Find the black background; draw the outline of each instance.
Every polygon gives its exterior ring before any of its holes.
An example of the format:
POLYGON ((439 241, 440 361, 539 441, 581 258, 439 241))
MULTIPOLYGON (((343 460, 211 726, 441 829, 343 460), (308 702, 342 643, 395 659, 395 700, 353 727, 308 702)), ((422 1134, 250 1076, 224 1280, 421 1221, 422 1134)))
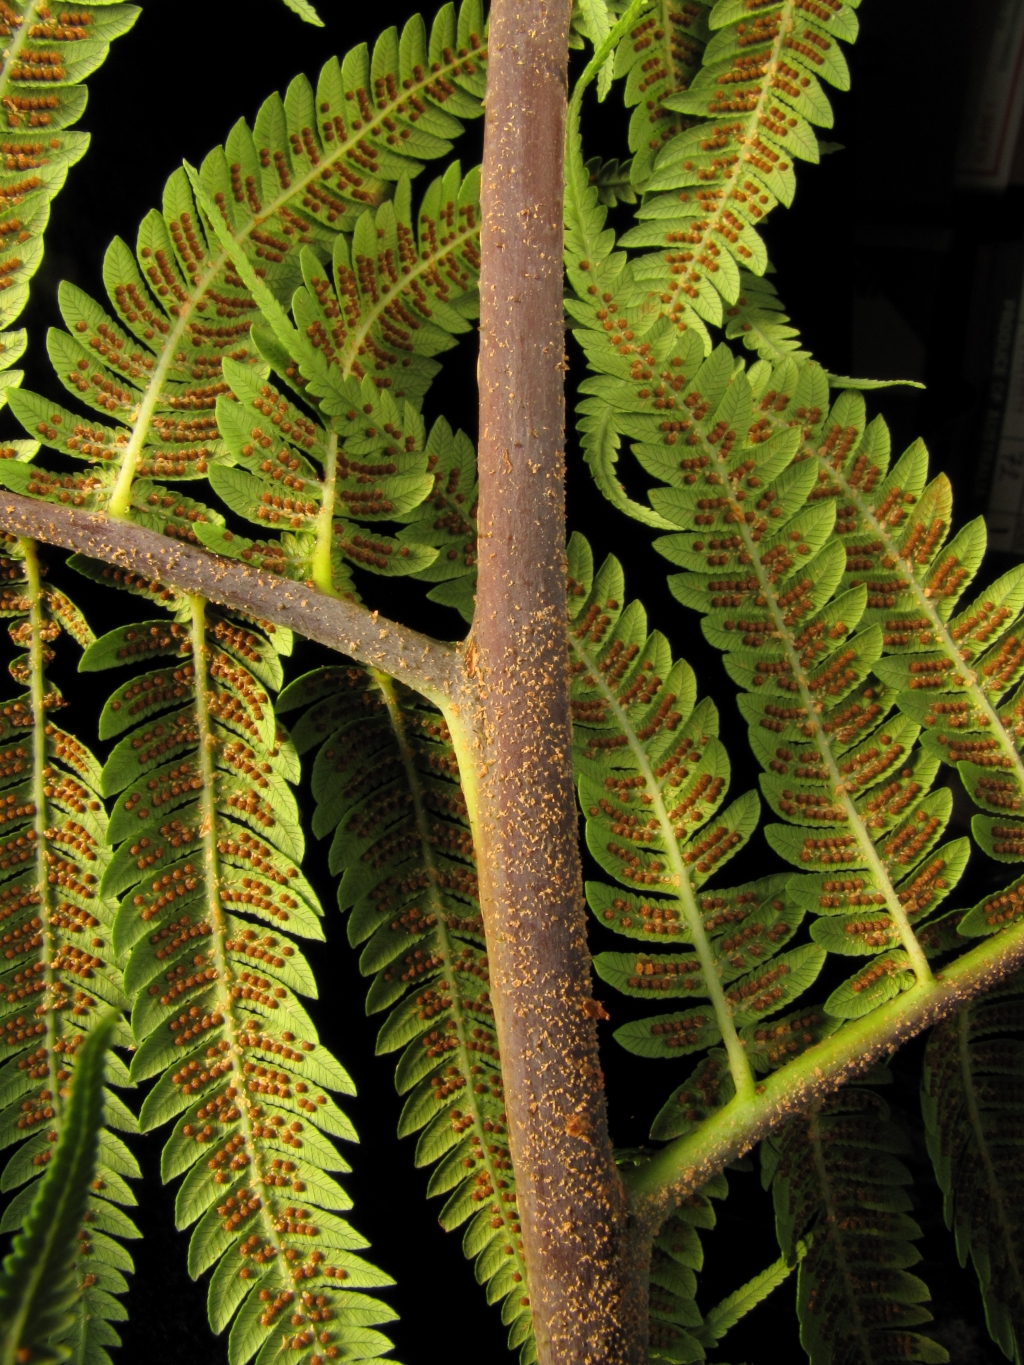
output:
MULTIPOLYGON (((897 450, 922 434, 953 480, 962 516, 981 510, 971 505, 972 415, 979 396, 961 382, 972 273, 979 244, 1022 236, 1024 207, 1019 189, 993 199, 952 192, 952 162, 960 111, 955 50, 964 10, 952 0, 868 0, 861 9, 862 37, 850 56, 854 92, 834 98, 841 151, 803 173, 794 209, 777 213, 765 232, 780 288, 811 349, 833 372, 925 378, 927 392, 890 391, 870 405, 887 413, 897 450)), ((261 100, 302 70, 313 79, 323 61, 416 12, 403 0, 375 5, 319 0, 327 29, 306 27, 277 0, 182 5, 174 0, 149 0, 137 25, 90 83, 89 106, 80 126, 92 132, 92 148, 54 204, 44 260, 24 320, 30 331, 27 386, 65 401, 45 359, 45 328, 59 324, 55 287, 64 277, 102 300, 101 265, 105 245, 117 233, 133 244, 137 223, 160 199, 163 182, 184 157, 196 164, 242 114, 251 121, 261 100)), ((324 1037, 356 1080, 359 1096, 346 1104, 363 1141, 346 1153, 352 1163, 353 1222, 374 1242, 368 1256, 398 1280, 388 1297, 402 1316, 393 1329, 397 1358, 411 1365, 458 1358, 476 1362, 503 1359, 505 1333, 462 1257, 458 1237, 442 1233, 424 1196, 427 1174, 412 1167, 412 1142, 394 1138, 398 1108, 390 1062, 372 1057, 376 1026, 363 1015, 365 988, 336 911, 322 846, 311 845, 307 869, 327 909, 328 944, 309 949, 322 996, 310 1009, 324 1037)), ((136 1221, 146 1236, 133 1247, 137 1268, 120 1359, 128 1365, 222 1362, 226 1347, 205 1326, 205 1286, 192 1284, 185 1271, 187 1235, 173 1231, 173 1191, 159 1186, 157 1136, 134 1143, 147 1177, 136 1221)), ((722 733, 734 760, 733 795, 756 784, 756 773, 719 655, 705 647, 695 617, 682 611, 664 588, 665 564, 647 548, 647 538, 597 497, 570 437, 570 522, 590 537, 598 557, 617 552, 627 565, 627 591, 642 592, 651 620, 697 668, 702 690, 721 699, 722 733)), ((897 1056, 888 1099, 912 1136, 925 1276, 935 1296, 936 1330, 958 1365, 1002 1360, 985 1335, 973 1273, 959 1270, 917 1129, 920 1041, 897 1056)), ((705 1309, 777 1256, 769 1204, 755 1173, 738 1173, 707 1246, 700 1301, 705 1309)), ((609 1037, 612 1028, 643 1011, 601 989, 613 1016, 605 1041, 614 1140, 620 1147, 643 1143, 651 1119, 682 1074, 677 1066, 627 1057, 609 1037)), ((762 1364, 801 1359, 790 1282, 735 1331, 718 1358, 762 1364)), ((470 338, 451 354, 425 405, 428 420, 442 413, 476 437, 471 401, 476 349, 470 338)), ((448 639, 462 631, 455 614, 422 602, 422 591, 363 581, 369 604, 448 639)), ((70 589, 98 633, 140 612, 138 602, 83 582, 52 559, 54 576, 70 589)), ((586 155, 627 155, 619 85, 602 108, 590 105, 585 122, 586 155)), ((71 706, 63 723, 88 739, 103 692, 66 663, 56 672, 71 706)), ((759 834, 726 874, 735 882, 760 873, 772 857, 759 834)), ((481 126, 472 124, 457 151, 466 167, 479 161, 481 126)), ((988 889, 992 873, 981 867, 959 899, 966 906, 988 889)), ((324 652, 303 645, 289 667, 289 677, 320 661, 324 652)), ((958 801, 953 833, 964 833, 970 810, 958 801)), ((593 950, 620 945, 595 928, 593 950)), ((572 381, 581 378, 580 353, 571 346, 572 381)), ((0 431, 19 435, 9 414, 1 415, 0 431)))

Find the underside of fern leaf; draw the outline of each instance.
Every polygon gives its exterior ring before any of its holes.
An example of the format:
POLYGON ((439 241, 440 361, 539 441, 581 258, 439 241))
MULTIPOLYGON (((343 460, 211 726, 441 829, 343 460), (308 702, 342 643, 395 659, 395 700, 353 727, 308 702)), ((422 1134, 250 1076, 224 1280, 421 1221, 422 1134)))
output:
MULTIPOLYGON (((88 419, 28 391, 19 396, 16 414, 32 435, 73 462, 53 469, 4 466, 3 482, 16 492, 122 516, 343 595, 353 594, 350 566, 390 575, 430 570, 441 547, 435 530, 414 514, 430 494, 441 498, 453 464, 434 475, 418 404, 438 367, 434 359, 475 316, 479 220, 475 175, 463 179, 456 164, 430 186, 413 212, 410 183, 428 161, 447 155, 466 118, 479 115, 486 58, 480 0, 466 0, 459 11, 446 4, 428 33, 419 17, 383 35, 371 55, 364 46, 324 66, 315 88, 302 76, 264 103, 251 131, 242 120, 197 171, 195 192, 184 170, 167 183, 162 209, 146 216, 135 254, 118 238, 108 250, 103 270, 112 313, 69 284, 59 291, 66 331, 51 330, 48 349, 58 377, 75 399, 100 414, 88 419), (263 326, 251 285, 277 303, 293 303, 303 336, 329 373, 330 404, 263 326), (284 535, 252 540, 224 533, 222 514, 167 486, 167 481, 207 479, 231 512, 284 535), (270 365, 314 411, 296 409, 269 381, 270 365), (373 524, 397 521, 398 537, 373 524)), ((466 552, 429 579, 438 584, 467 573, 466 552)), ((465 606, 461 587, 440 596, 465 606)))
MULTIPOLYGON (((70 12, 54 12, 40 0, 9 0, 0 16, 2 112, 3 162, 0 166, 0 203, 4 216, 0 231, 0 329, 8 328, 22 312, 28 300, 30 282, 40 265, 51 203, 63 186, 69 169, 81 159, 89 144, 88 134, 72 129, 85 110, 87 94, 84 82, 106 59, 110 43, 130 30, 141 10, 132 4, 82 3, 70 12)), ((24 375, 10 368, 26 350, 26 332, 0 330, 0 408, 24 375)), ((34 448, 30 442, 16 441, 0 448, 0 459, 28 459, 34 448)))
POLYGON ((929 1038, 922 1080, 922 1107, 929 1153, 944 1197, 946 1222, 954 1232, 961 1266, 970 1258, 979 1279, 989 1333, 1009 1360, 1019 1363, 1024 1332, 1024 1204, 1021 1191, 1020 1078, 1024 1071, 1024 1052, 1020 1036, 1024 1022, 1019 978, 936 1027, 929 1038))
POLYGON ((500 1302, 510 1348, 520 1348, 521 1365, 536 1359, 501 1076, 466 801, 446 724, 438 711, 390 679, 355 668, 333 667, 300 677, 281 695, 279 710, 307 708, 295 728, 295 745, 301 754, 319 746, 313 769, 314 833, 332 836, 330 869, 340 876, 339 905, 348 915, 348 939, 362 946, 360 969, 372 977, 366 1012, 390 1011, 378 1034, 377 1053, 401 1051, 395 1086, 406 1097, 398 1128, 401 1137, 418 1134, 415 1159, 418 1166, 435 1165, 427 1194, 447 1197, 438 1219, 449 1231, 464 1225, 463 1248, 490 1303, 500 1302))
POLYGON ((79 1358, 106 1359, 97 1339, 102 1333, 75 1330, 81 1319, 102 1306, 98 1303, 83 1304, 80 1282, 81 1232, 89 1214, 90 1192, 95 1182, 103 1115, 104 1060, 114 1027, 114 1016, 106 1015, 90 1033, 80 1050, 60 1133, 45 1175, 33 1187, 34 1198, 0 1272, 0 1358, 4 1365, 49 1365, 75 1353, 79 1358))
POLYGON ((762 1146, 763 1179, 773 1190, 780 1247, 790 1254, 799 1238, 811 1234, 810 1249, 800 1265, 797 1295, 803 1345, 813 1365, 870 1365, 909 1360, 939 1364, 950 1359, 945 1349, 914 1329, 932 1319, 924 1305, 930 1297, 926 1284, 907 1269, 922 1258, 914 1244, 922 1232, 910 1213, 910 1173, 900 1157, 908 1153, 909 1141, 892 1120, 885 1102, 875 1092, 856 1085, 812 1106, 806 1119, 798 1120, 762 1146))
POLYGON ((119 899, 114 940, 127 959, 125 987, 133 1001, 133 1079, 159 1078, 141 1108, 144 1131, 174 1121, 161 1161, 165 1181, 184 1174, 175 1205, 179 1228, 195 1225, 188 1253, 193 1278, 212 1268, 207 1307, 214 1332, 231 1325, 227 1352, 232 1365, 275 1359, 283 1348, 298 1362, 385 1353, 391 1344, 375 1327, 395 1316, 386 1305, 363 1292, 392 1282, 356 1252, 368 1245, 341 1215, 352 1203, 334 1176, 349 1169, 330 1139, 355 1140, 355 1131, 328 1092, 353 1093, 348 1075, 322 1045, 299 997, 317 994, 310 970, 292 935, 321 938, 319 904, 299 868, 304 843, 290 783, 299 777, 295 749, 275 721, 270 694, 281 685, 280 652, 291 652, 290 635, 214 613, 201 598, 170 601, 176 617, 120 628, 93 644, 82 663, 91 670, 134 664, 136 672, 114 692, 101 717, 101 735, 118 739, 102 771, 103 790, 116 796, 109 837, 118 847, 104 874, 103 892, 119 899), (158 665, 139 676, 139 664, 158 665))
MULTIPOLYGON (((52 719, 65 702, 45 675, 57 637, 66 631, 80 647, 89 645, 93 635, 74 603, 44 582, 35 544, 25 541, 7 545, 2 614, 11 619, 11 637, 24 651, 9 666, 15 679, 29 690, 3 708, 3 812, 0 905, 4 962, 0 993, 0 1146, 18 1144, 0 1174, 0 1189, 11 1194, 0 1222, 0 1232, 21 1227, 63 1128, 68 1087, 75 1075, 79 1050, 107 1010, 126 1011, 122 957, 113 941, 115 907, 99 886, 109 855, 105 846, 106 816, 100 796, 100 767, 91 753, 52 719)), ((107 1361, 105 1347, 120 1342, 112 1323, 127 1316, 118 1298, 128 1287, 123 1275, 133 1270, 131 1258, 118 1240, 140 1235, 121 1207, 137 1202, 125 1179, 140 1175, 134 1156, 110 1128, 136 1132, 135 1117, 110 1090, 104 1090, 105 1128, 100 1132, 98 1162, 76 1257, 77 1292, 71 1335, 77 1348, 99 1362, 107 1361)), ((128 1071, 115 1052, 105 1060, 108 1083, 128 1085, 128 1071)), ((117 1013, 113 1043, 129 1047, 132 1038, 122 1013, 117 1013)))

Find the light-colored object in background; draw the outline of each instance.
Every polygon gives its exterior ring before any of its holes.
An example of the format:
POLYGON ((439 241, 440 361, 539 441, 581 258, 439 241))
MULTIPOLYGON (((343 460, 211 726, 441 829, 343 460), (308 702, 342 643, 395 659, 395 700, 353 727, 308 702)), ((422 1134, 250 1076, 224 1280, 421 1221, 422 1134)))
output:
POLYGON ((973 56, 962 123, 956 170, 956 185, 961 189, 1002 191, 1009 182, 1024 109, 1024 0, 984 0, 977 7, 973 25, 973 56))

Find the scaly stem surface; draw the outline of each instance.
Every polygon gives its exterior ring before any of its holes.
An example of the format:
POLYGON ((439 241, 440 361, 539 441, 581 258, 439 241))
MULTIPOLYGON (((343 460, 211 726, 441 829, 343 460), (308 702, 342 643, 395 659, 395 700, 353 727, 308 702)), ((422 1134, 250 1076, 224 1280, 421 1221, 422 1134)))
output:
POLYGON ((566 621, 564 409, 563 206, 569 0, 495 0, 490 13, 488 86, 482 183, 479 505, 479 576, 475 620, 464 659, 480 696, 472 735, 455 733, 461 770, 475 767, 479 801, 474 829, 490 975, 540 1365, 640 1365, 647 1357, 646 1267, 640 1264, 621 1180, 613 1159, 595 1025, 573 786, 566 621))
MULTIPOLYGON (((442 959, 451 999, 450 1017, 455 1027, 459 1061, 464 1076, 469 1080, 473 1064, 472 1033, 476 1024, 466 1010, 456 971, 458 946, 449 933, 446 907, 440 891, 440 881, 430 837, 429 818, 423 799, 423 782, 415 763, 405 718, 396 696, 393 680, 375 671, 372 676, 383 695, 398 746, 412 801, 416 828, 428 877, 427 904, 434 921, 437 950, 442 959)), ((496 1164, 494 1143, 486 1141, 488 1118, 473 1084, 467 1084, 460 1093, 460 1105, 469 1112, 481 1141, 477 1160, 479 1167, 487 1176, 492 1190, 501 1189, 504 1177, 496 1164)), ((518 1225, 519 1213, 515 1204, 499 1201, 495 1206, 505 1235, 511 1245, 521 1274, 525 1274, 520 1235, 511 1225, 518 1225)))
POLYGON ((68 548, 113 565, 146 582, 156 581, 185 594, 197 593, 224 606, 288 628, 401 680, 440 706, 463 693, 466 673, 457 649, 383 618, 377 613, 309 587, 187 545, 129 521, 115 522, 108 517, 0 491, 0 527, 13 535, 26 536, 68 548))
POLYGON ((647 1163, 623 1173, 639 1217, 656 1227, 677 1204, 794 1115, 882 1059, 890 1056, 900 1045, 1006 979, 1024 963, 1024 921, 984 940, 979 946, 959 956, 934 977, 861 1018, 847 1021, 833 1036, 813 1046, 760 1083, 753 1102, 735 1098, 690 1133, 669 1144, 647 1163))

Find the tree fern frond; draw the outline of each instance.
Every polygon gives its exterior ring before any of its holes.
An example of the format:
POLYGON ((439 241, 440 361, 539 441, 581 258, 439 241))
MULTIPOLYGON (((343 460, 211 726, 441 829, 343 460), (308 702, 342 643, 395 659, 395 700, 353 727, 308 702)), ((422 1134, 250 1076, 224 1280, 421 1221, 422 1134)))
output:
POLYGON ((604 206, 614 208, 618 203, 633 204, 637 202, 637 196, 631 182, 631 160, 620 161, 614 158, 608 161, 602 161, 598 156, 587 161, 586 166, 590 179, 590 184, 597 188, 599 201, 604 206))
POLYGON ((803 1345, 813 1365, 875 1365, 896 1361, 947 1362, 946 1349, 913 1329, 929 1321, 927 1285, 907 1269, 922 1258, 914 1244, 922 1232, 909 1213, 911 1175, 899 1157, 909 1151, 908 1140, 891 1119, 885 1103, 874 1091, 850 1086, 825 1102, 814 1102, 806 1119, 796 1120, 762 1145, 763 1184, 772 1186, 780 1248, 790 1256, 801 1237, 814 1238, 799 1270, 797 1300, 803 1345))
POLYGON ((705 1332, 705 1322, 696 1303, 696 1273, 703 1268, 704 1253, 699 1233, 714 1228, 717 1220, 712 1200, 723 1200, 729 1193, 726 1177, 720 1174, 681 1203, 663 1225, 653 1244, 650 1266, 650 1335, 649 1358, 652 1362, 662 1361, 685 1365, 705 1360, 707 1347, 716 1344, 705 1332))
MULTIPOLYGON (((5 217, 0 230, 0 329, 9 328, 27 304, 30 284, 43 256, 43 233, 48 222, 50 205, 63 186, 68 170, 84 156, 90 136, 71 129, 85 110, 87 92, 83 82, 106 60, 110 43, 131 29, 141 11, 137 5, 83 2, 70 14, 53 15, 39 0, 9 0, 0 19, 4 47, 0 61, 0 126, 4 132, 3 164, 0 168, 0 202, 5 217)), ((10 370, 23 353, 27 342, 25 331, 0 331, 0 408, 7 402, 9 391, 21 383, 23 372, 10 370)), ((0 459, 29 459, 30 443, 17 441, 0 449, 0 459)))
MULTIPOLYGON (((913 927, 934 913, 963 870, 967 850, 963 840, 937 847, 952 810, 948 791, 929 793, 940 764, 932 750, 915 746, 920 726, 911 716, 891 716, 896 691, 873 681, 872 671, 891 682, 882 625, 868 616, 869 592, 841 541, 855 528, 837 508, 821 466, 841 445, 843 461, 859 443, 860 433, 842 417, 864 409, 859 397, 846 395, 829 414, 828 376, 817 365, 786 360, 774 370, 760 361, 747 374, 724 345, 703 361, 698 344, 684 337, 667 353, 628 378, 609 374, 588 382, 612 411, 615 430, 636 441, 633 450, 646 472, 668 484, 650 493, 653 508, 682 532, 657 540, 657 548, 684 571, 669 578, 675 596, 703 613, 706 638, 726 652, 726 668, 745 693, 740 700, 755 753, 766 770, 761 788, 772 809, 791 825, 770 825, 765 835, 779 855, 816 877, 792 890, 809 909, 839 919, 814 925, 811 936, 833 951, 873 955, 875 959, 832 996, 829 1008, 843 1017, 861 1014, 930 973, 913 927)), ((909 514, 907 543, 933 536, 941 490, 934 490, 909 514)), ((901 488, 918 455, 911 451, 891 477, 901 488)), ((880 435, 876 425, 855 457, 864 465, 880 435)), ((976 567, 971 528, 956 549, 976 567)))
POLYGON ((897 690, 897 703, 908 719, 923 727, 925 750, 956 768, 970 796, 986 814, 975 817, 972 833, 985 852, 1002 862, 1024 862, 1024 640, 1024 570, 1014 567, 965 606, 961 602, 984 557, 987 535, 980 516, 952 535, 952 488, 943 472, 928 483, 928 453, 919 441, 889 470, 889 436, 881 417, 867 424, 862 396, 847 392, 836 400, 816 452, 819 471, 816 496, 837 501, 837 530, 847 550, 846 586, 867 588, 867 619, 882 628, 885 656, 874 669, 883 683, 897 690))
POLYGON ((588 846, 598 863, 629 891, 595 882, 586 887, 591 910, 609 928, 645 943, 632 953, 600 953, 594 970, 617 989, 638 998, 705 1000, 706 1004, 629 1023, 615 1033, 619 1043, 642 1056, 675 1058, 724 1043, 725 1051, 715 1048, 668 1100, 651 1131, 656 1138, 677 1137, 736 1093, 753 1094, 752 1066, 767 1071, 773 1036, 795 1047, 824 1035, 830 1025, 820 1010, 802 1011, 797 1019, 762 1022, 792 1004, 813 984, 825 959, 824 949, 813 943, 783 952, 804 919, 804 907, 788 895, 786 873, 728 890, 702 892, 703 885, 746 841, 758 823, 759 803, 754 793, 745 794, 719 815, 729 779, 728 756, 717 736, 717 712, 709 701, 697 703, 695 678, 687 663, 672 661, 666 641, 657 633, 648 637, 643 607, 624 604, 622 570, 612 558, 595 574, 587 542, 575 535, 569 546, 570 645, 573 675, 570 696, 574 725, 574 758, 588 846), (651 953, 647 946, 667 940, 693 945, 692 953, 651 953))
POLYGON ((1024 1211, 1020 1191, 1020 1078, 1024 1071, 1021 1035, 1024 1025, 1020 979, 989 994, 984 1000, 941 1023, 932 1031, 925 1054, 921 1098, 929 1153, 943 1194, 946 1223, 955 1232, 958 1256, 964 1267, 971 1258, 980 1283, 989 1333, 1009 1360, 1020 1363, 1024 1338, 1024 1211))
MULTIPOLYGON (((411 19, 401 35, 388 29, 370 54, 364 45, 323 67, 315 90, 304 76, 293 80, 283 101, 276 94, 264 103, 251 131, 242 120, 202 164, 200 181, 229 228, 229 251, 203 221, 185 171, 176 171, 166 186, 162 211, 151 211, 140 228, 137 256, 118 238, 107 251, 103 273, 114 316, 72 285, 61 286, 61 307, 69 331, 51 333, 50 350, 58 375, 75 396, 120 423, 117 427, 53 410, 36 395, 25 395, 16 415, 50 447, 101 467, 74 479, 81 502, 122 516, 146 510, 133 486, 136 478, 202 478, 214 465, 230 460, 213 419, 218 396, 228 391, 221 372, 222 359, 261 364, 248 333, 259 312, 237 268, 248 259, 276 298, 287 299, 302 280, 302 251, 345 257, 342 231, 366 235, 374 225, 360 216, 392 195, 394 186, 451 150, 451 141, 481 109, 486 57, 481 0, 464 0, 460 10, 444 5, 428 34, 420 18, 411 19)), ((393 298, 353 349, 352 364, 375 345, 375 329, 403 353, 417 351, 387 314, 404 306, 393 298)), ((391 210, 381 208, 401 249, 382 249, 379 269, 402 273, 412 248, 391 210)), ((429 380, 430 362, 420 360, 414 370, 417 395, 429 380)), ((13 491, 30 492, 25 479, 12 471, 13 491)), ((421 261, 413 270, 417 280, 430 273, 421 261)))
POLYGON ((368 1244, 339 1214, 352 1205, 333 1173, 349 1170, 330 1138, 355 1139, 355 1131, 326 1091, 354 1093, 348 1075, 322 1045, 298 996, 317 994, 312 973, 291 935, 321 937, 319 904, 297 865, 304 851, 297 808, 288 784, 299 779, 297 755, 275 720, 270 694, 281 685, 281 666, 272 641, 253 625, 214 613, 200 597, 170 603, 179 617, 119 628, 96 642, 82 660, 88 670, 134 664, 133 676, 114 692, 101 717, 101 735, 118 739, 102 770, 103 789, 118 794, 111 822, 111 841, 121 841, 104 874, 103 891, 120 899, 114 939, 128 959, 124 981, 133 1000, 134 1078, 160 1077, 143 1104, 141 1126, 147 1130, 175 1120, 161 1160, 165 1181, 184 1174, 175 1205, 179 1228, 193 1225, 188 1267, 194 1278, 212 1267, 207 1309, 214 1332, 232 1324, 227 1347, 230 1365, 275 1359, 283 1348, 303 1362, 352 1353, 379 1356, 391 1344, 374 1326, 395 1316, 384 1304, 359 1292, 392 1282, 356 1252, 368 1244))
POLYGON ((740 339, 748 350, 756 351, 758 357, 775 366, 788 358, 800 363, 812 358, 810 351, 802 350, 799 330, 794 327, 775 286, 769 278, 757 276, 744 269, 740 275, 740 293, 735 302, 726 310, 725 337, 731 340, 740 339))
MULTIPOLYGON (((607 225, 607 209, 583 159, 580 130, 580 97, 578 91, 568 107, 565 205, 565 253, 568 278, 574 292, 566 300, 566 311, 581 326, 573 332, 593 369, 619 377, 645 371, 659 350, 665 350, 670 324, 653 313, 650 307, 636 304, 637 290, 625 253, 615 251, 616 235, 607 225)), ((612 407, 589 379, 579 387, 585 399, 577 404, 578 426, 584 456, 601 491, 617 507, 640 522, 664 529, 668 524, 652 510, 629 497, 616 475, 620 444, 612 407)), ((710 337, 696 313, 679 323, 680 330, 694 329, 701 345, 710 349, 710 337)))
MULTIPOLYGON (((11 620, 11 639, 25 650, 10 666, 13 677, 29 690, 0 709, 3 738, 1 781, 6 790, 0 841, 3 847, 0 899, 4 957, 0 994, 0 1148, 19 1144, 0 1175, 0 1189, 13 1193, 0 1221, 0 1232, 21 1228, 65 1123, 67 1087, 77 1072, 79 1051, 108 1009, 127 1010, 120 954, 113 940, 115 906, 103 893, 99 881, 110 856, 104 844, 107 819, 100 796, 100 765, 86 747, 51 719, 65 702, 45 674, 61 630, 83 647, 93 634, 70 600, 45 584, 33 541, 7 544, 0 612, 11 620)), ((76 1259, 75 1347, 101 1364, 109 1360, 104 1347, 120 1342, 110 1323, 127 1316, 117 1296, 125 1292, 133 1262, 118 1240, 140 1235, 121 1207, 137 1202, 125 1179, 140 1175, 134 1156, 110 1128, 137 1132, 136 1119, 110 1090, 104 1092, 106 1128, 100 1132, 98 1165, 76 1259)), ((105 1063, 108 1082, 121 1087, 129 1083, 128 1071, 115 1053, 105 1063)), ((130 1046, 132 1036, 120 1012, 114 1032, 115 1045, 130 1046)))
POLYGON ((614 61, 614 77, 627 77, 623 95, 626 106, 633 109, 628 132, 629 147, 634 156, 631 165, 632 184, 640 193, 646 188, 660 151, 695 120, 666 106, 665 100, 688 89, 700 69, 701 59, 709 36, 708 11, 713 0, 659 0, 644 12, 633 29, 619 42, 614 61))
POLYGON ((717 1345, 732 1327, 757 1306, 789 1277, 806 1255, 811 1242, 807 1241, 797 1241, 792 1250, 792 1254, 783 1256, 712 1308, 705 1317, 702 1332, 706 1345, 717 1345))
POLYGON ((59 1135, 44 1176, 30 1188, 34 1196, 0 1272, 0 1317, 3 1323, 0 1348, 2 1365, 18 1365, 27 1359, 45 1365, 77 1354, 78 1358, 107 1359, 105 1351, 88 1341, 87 1327, 72 1348, 76 1312, 87 1319, 99 1296, 93 1292, 91 1304, 82 1303, 80 1285, 81 1230, 88 1217, 100 1154, 100 1138, 104 1117, 103 1087, 105 1055, 112 1038, 116 1016, 109 1013, 100 1019, 80 1048, 59 1135))
POLYGON ((300 754, 319 746, 311 782, 318 803, 312 828, 320 837, 333 832, 329 867, 340 876, 339 906, 349 914, 348 935, 353 946, 363 944, 360 969, 373 977, 367 1000, 367 1013, 390 1011, 378 1034, 377 1053, 401 1051, 395 1085, 406 1098, 399 1122, 400 1137, 418 1133, 415 1161, 420 1167, 436 1163, 427 1194, 448 1196, 438 1219, 447 1230, 465 1225, 462 1245, 491 1304, 500 1301, 511 1348, 519 1347, 522 1365, 536 1359, 492 1007, 471 834, 455 756, 444 719, 432 706, 388 678, 353 667, 319 669, 289 685, 278 703, 279 711, 308 707, 293 731, 300 754))
POLYGON ((821 81, 845 91, 850 79, 838 39, 855 40, 857 19, 850 4, 809 5, 805 0, 777 0, 752 12, 743 0, 718 0, 708 22, 714 33, 703 54, 703 66, 685 91, 662 98, 665 109, 703 120, 679 133, 657 154, 637 226, 622 237, 623 247, 661 248, 634 263, 635 280, 658 295, 669 316, 695 311, 704 321, 721 327, 725 308, 739 298, 741 266, 760 276, 767 266, 767 251, 756 229, 777 203, 791 204, 795 191, 794 160, 819 161, 816 127, 829 128, 834 120, 821 81))
MULTIPOLYGON (((211 485, 235 512, 260 523, 283 521, 294 529, 286 544, 259 546, 264 562, 329 591, 351 591, 351 582, 331 572, 332 560, 343 558, 379 574, 418 574, 437 582, 467 576, 476 563, 469 519, 444 505, 465 497, 475 479, 473 450, 460 434, 456 454, 447 424, 438 424, 427 443, 417 404, 416 362, 427 381, 437 364, 426 358, 450 345, 450 334, 465 330, 475 310, 479 223, 477 172, 462 180, 457 163, 429 189, 421 208, 419 250, 410 224, 408 182, 402 183, 396 201, 361 219, 350 250, 340 237, 332 283, 312 253, 302 255, 306 284, 292 299, 296 328, 248 266, 239 266, 271 323, 275 338, 264 350, 286 378, 293 377, 305 396, 324 396, 320 411, 333 414, 328 434, 290 413, 290 427, 307 429, 302 451, 285 448, 274 461, 266 450, 271 437, 225 398, 218 403, 218 419, 232 454, 252 471, 248 476, 232 469, 211 471, 211 485), (368 533, 360 523, 410 520, 418 525, 396 539, 378 531, 368 533), (320 484, 297 475, 311 452, 324 469, 320 484), (457 548, 431 573, 440 546, 463 539, 462 565, 457 548), (394 377, 403 385, 391 394, 394 377)), ((289 406, 270 386, 260 385, 240 366, 225 360, 223 369, 243 404, 252 391, 259 422, 269 393, 284 415, 289 406)), ((251 556, 254 548, 210 527, 204 543, 226 554, 251 556)))

